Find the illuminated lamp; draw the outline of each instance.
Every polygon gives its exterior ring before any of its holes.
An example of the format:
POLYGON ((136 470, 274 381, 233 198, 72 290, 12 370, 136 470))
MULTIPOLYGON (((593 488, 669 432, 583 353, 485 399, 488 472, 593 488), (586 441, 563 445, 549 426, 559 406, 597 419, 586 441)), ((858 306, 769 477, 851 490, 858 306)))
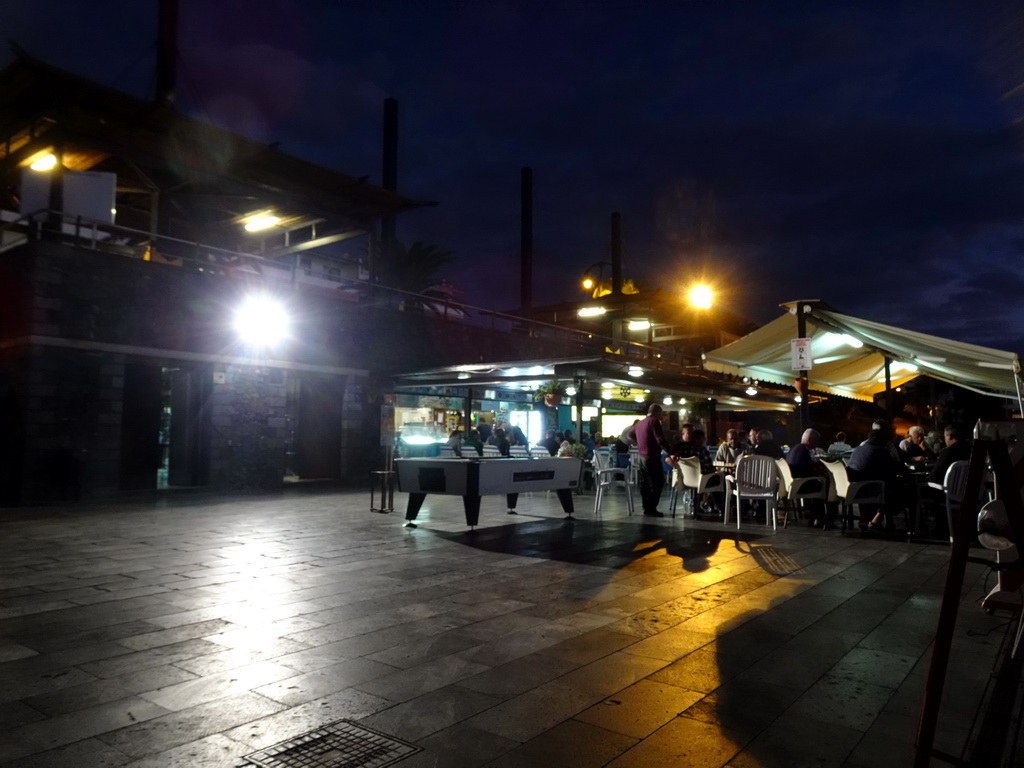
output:
POLYGON ((55 155, 51 153, 47 153, 31 163, 29 167, 35 171, 43 172, 51 170, 57 165, 57 159, 55 155))
POLYGON ((265 230, 275 226, 280 222, 280 217, 269 214, 258 214, 246 218, 244 221, 244 229, 249 232, 255 232, 265 230))
POLYGON ((255 295, 247 298, 235 312, 234 327, 242 341, 248 346, 258 348, 271 348, 287 338, 289 331, 289 319, 283 304, 267 296, 255 295))
POLYGON ((608 311, 604 307, 598 306, 593 306, 591 307, 583 307, 579 309, 577 313, 578 317, 593 317, 603 315, 608 311))

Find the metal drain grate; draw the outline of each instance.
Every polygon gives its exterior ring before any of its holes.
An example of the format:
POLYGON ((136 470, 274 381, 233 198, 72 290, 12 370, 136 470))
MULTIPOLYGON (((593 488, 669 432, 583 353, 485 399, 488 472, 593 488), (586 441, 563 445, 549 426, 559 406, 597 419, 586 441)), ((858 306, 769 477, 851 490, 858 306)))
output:
POLYGON ((418 752, 421 748, 347 720, 340 720, 295 738, 287 740, 245 756, 250 764, 264 768, 382 768, 418 752))

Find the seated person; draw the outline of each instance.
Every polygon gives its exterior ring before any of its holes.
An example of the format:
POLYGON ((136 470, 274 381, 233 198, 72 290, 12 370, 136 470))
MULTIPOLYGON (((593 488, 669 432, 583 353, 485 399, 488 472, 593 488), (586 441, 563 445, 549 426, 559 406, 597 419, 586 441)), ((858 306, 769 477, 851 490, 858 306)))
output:
POLYGON ((593 460, 594 450, 596 449, 596 445, 587 432, 582 432, 580 441, 586 450, 585 459, 589 460, 593 460))
POLYGON ((540 440, 536 445, 538 447, 544 448, 548 450, 550 455, 554 456, 557 454, 561 441, 557 439, 557 435, 556 430, 550 429, 546 431, 544 439, 540 440))
POLYGON ((457 429, 453 430, 445 446, 452 448, 454 451, 456 456, 461 456, 461 452, 463 443, 463 434, 462 430, 457 429))
POLYGON ((952 463, 959 460, 969 460, 971 455, 971 445, 970 441, 961 437, 961 429, 955 425, 947 425, 944 430, 943 434, 946 447, 941 450, 929 475, 928 482, 942 486, 947 471, 952 463))
POLYGON ((841 431, 836 434, 836 438, 834 442, 828 446, 827 452, 830 454, 842 456, 849 453, 853 450, 852 446, 847 443, 847 434, 841 431))
POLYGON ((499 427, 494 429, 491 438, 487 440, 487 444, 497 447, 501 455, 507 457, 510 455, 510 449, 511 445, 506 435, 505 429, 499 427))
POLYGON ((853 450, 847 463, 847 470, 850 481, 880 480, 885 482, 886 505, 878 510, 867 525, 868 530, 882 532, 893 527, 892 519, 894 512, 906 507, 907 491, 906 479, 907 471, 892 440, 893 434, 888 422, 884 420, 876 420, 867 439, 853 450))
MULTIPOLYGON (((792 448, 785 456, 785 460, 789 466, 791 475, 794 479, 818 476, 822 476, 822 482, 826 482, 823 476, 829 474, 827 470, 816 457, 814 451, 818 448, 820 441, 820 434, 817 430, 810 428, 805 430, 800 443, 792 448)), ((822 525, 825 519, 825 503, 823 499, 814 499, 811 509, 811 525, 818 527, 822 525)))
POLYGON ((462 456, 472 458, 472 452, 475 450, 478 457, 483 455, 483 443, 480 438, 480 432, 476 429, 471 429, 468 437, 462 442, 462 456))
POLYGON ((757 441, 750 453, 753 455, 761 455, 768 456, 775 459, 784 458, 785 454, 780 446, 774 441, 774 437, 771 431, 766 429, 762 429, 757 432, 757 441))
POLYGON ((905 455, 908 461, 918 463, 934 460, 935 456, 927 446, 925 442, 925 430, 921 427, 916 425, 909 428, 907 437, 900 442, 898 447, 905 455))
POLYGON ((743 450, 740 433, 735 429, 728 429, 726 435, 725 440, 718 448, 714 459, 714 463, 729 464, 735 465, 736 461, 742 454, 743 450))

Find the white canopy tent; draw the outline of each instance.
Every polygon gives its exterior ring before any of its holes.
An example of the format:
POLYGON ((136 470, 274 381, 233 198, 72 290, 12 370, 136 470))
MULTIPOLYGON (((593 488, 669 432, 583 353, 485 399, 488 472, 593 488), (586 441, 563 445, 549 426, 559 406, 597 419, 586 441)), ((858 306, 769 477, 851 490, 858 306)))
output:
POLYGON ((906 330, 838 313, 820 301, 808 300, 783 304, 786 314, 732 343, 705 354, 705 369, 780 384, 792 384, 799 373, 792 368, 791 341, 798 337, 798 308, 804 312, 811 350, 808 383, 811 390, 868 401, 886 389, 886 362, 888 358, 891 386, 896 387, 920 375, 926 375, 986 395, 1016 400, 1021 407, 1020 361, 1016 353, 983 347, 906 330))

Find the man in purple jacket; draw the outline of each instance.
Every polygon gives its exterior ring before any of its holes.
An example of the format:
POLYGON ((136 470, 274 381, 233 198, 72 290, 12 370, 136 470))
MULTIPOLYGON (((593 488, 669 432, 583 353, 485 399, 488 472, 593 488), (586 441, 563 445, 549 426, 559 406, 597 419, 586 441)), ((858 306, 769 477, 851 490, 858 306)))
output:
POLYGON ((639 474, 640 490, 644 515, 663 518, 663 513, 656 509, 663 491, 665 479, 661 455, 662 449, 674 460, 671 447, 665 437, 662 429, 663 407, 658 404, 652 404, 649 408, 647 417, 635 424, 629 435, 636 444, 641 461, 639 474))

